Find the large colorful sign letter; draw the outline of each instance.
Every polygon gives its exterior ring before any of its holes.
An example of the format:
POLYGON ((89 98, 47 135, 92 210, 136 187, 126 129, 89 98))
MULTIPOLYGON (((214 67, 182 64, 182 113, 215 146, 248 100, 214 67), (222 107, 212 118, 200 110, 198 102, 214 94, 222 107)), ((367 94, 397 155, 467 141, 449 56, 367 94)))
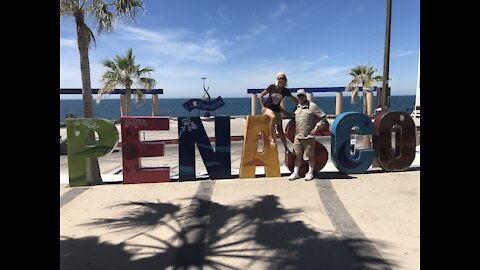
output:
POLYGON ((407 113, 399 111, 395 111, 393 112, 383 112, 376 117, 374 121, 374 132, 372 140, 376 156, 382 169, 386 171, 403 171, 409 167, 415 158, 416 137, 415 124, 412 118, 407 113), (396 142, 394 147, 392 147, 392 139, 396 142), (396 135, 392 138, 392 132, 396 135))
POLYGON ((147 130, 169 130, 169 117, 147 116, 123 116, 121 120, 122 146, 123 168, 123 184, 146 183, 166 182, 170 180, 170 167, 156 167, 142 168, 141 161, 141 157, 155 157, 164 155, 164 143, 151 141, 140 142, 140 131, 147 130))
POLYGON ((265 139, 269 129, 268 125, 269 121, 267 116, 247 116, 244 137, 244 141, 240 166, 240 178, 255 178, 255 171, 257 166, 264 166, 266 174, 266 177, 280 177, 280 168, 277 147, 270 147, 267 141, 263 147, 264 151, 262 153, 258 152, 257 153, 260 132, 265 139))
POLYGON ((209 175, 210 179, 231 178, 231 153, 230 130, 230 116, 215 116, 215 147, 216 151, 213 150, 203 125, 199 117, 178 117, 178 124, 179 150, 179 180, 192 180, 196 179, 195 158, 195 145, 196 143, 203 161, 209 175))
POLYGON ((112 152, 114 148, 117 144, 119 139, 119 135, 115 125, 106 119, 80 118, 74 119, 66 119, 67 135, 68 141, 67 145, 69 178, 69 184, 71 187, 84 186, 89 185, 92 181, 87 176, 87 169, 90 170, 87 158, 104 156, 112 152), (93 145, 87 144, 87 135, 92 132, 96 132, 98 135, 98 141, 93 145))
POLYGON ((374 156, 374 149, 365 149, 355 150, 353 157, 350 153, 350 136, 352 127, 358 127, 359 131, 358 135, 371 135, 373 132, 373 126, 372 122, 368 116, 362 113, 350 112, 344 112, 336 117, 332 125, 331 142, 331 154, 333 163, 339 171, 346 174, 361 173, 367 170, 372 163, 374 156))

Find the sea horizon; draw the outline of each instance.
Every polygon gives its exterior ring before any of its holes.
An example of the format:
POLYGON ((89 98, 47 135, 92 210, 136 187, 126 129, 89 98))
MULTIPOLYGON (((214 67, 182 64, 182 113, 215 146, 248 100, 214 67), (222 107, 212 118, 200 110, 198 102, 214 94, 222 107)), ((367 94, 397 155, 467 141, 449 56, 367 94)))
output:
MULTIPOLYGON (((203 111, 194 110, 190 112, 185 109, 182 105, 191 98, 163 98, 159 95, 159 106, 160 116, 180 117, 183 116, 203 116, 203 111)), ((232 97, 226 98, 222 97, 226 105, 211 113, 212 116, 219 116, 223 115, 230 116, 243 116, 251 114, 251 97, 232 97)), ((112 120, 116 120, 120 119, 120 98, 103 99, 100 103, 93 102, 94 118, 104 118, 112 120)), ((64 122, 66 115, 73 115, 77 117, 83 117, 83 112, 82 99, 60 99, 60 122, 64 122)), ((415 95, 391 95, 389 109, 402 111, 410 113, 415 105, 415 95)), ((315 96, 314 101, 320 108, 328 114, 335 114, 336 96, 315 96)), ((151 98, 147 98, 144 104, 137 104, 132 98, 131 116, 152 116, 151 102, 151 98)), ((349 95, 343 97, 343 111, 362 111, 363 102, 361 98, 356 104, 351 104, 349 95)), ((286 101, 286 111, 292 111, 295 105, 288 98, 286 101)), ((373 96, 373 108, 377 108, 377 96, 373 96)), ((260 106, 257 101, 257 114, 260 114, 260 106)))

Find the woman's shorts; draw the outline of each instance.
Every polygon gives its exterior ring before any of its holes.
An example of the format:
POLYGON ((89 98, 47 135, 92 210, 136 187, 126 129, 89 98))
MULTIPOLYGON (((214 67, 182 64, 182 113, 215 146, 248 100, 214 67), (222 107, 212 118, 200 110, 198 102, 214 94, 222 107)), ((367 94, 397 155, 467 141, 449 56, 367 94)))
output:
POLYGON ((283 117, 281 112, 274 112, 270 109, 265 107, 265 109, 263 113, 263 115, 267 115, 268 117, 268 114, 273 113, 275 116, 275 123, 281 127, 282 125, 282 123, 283 117))

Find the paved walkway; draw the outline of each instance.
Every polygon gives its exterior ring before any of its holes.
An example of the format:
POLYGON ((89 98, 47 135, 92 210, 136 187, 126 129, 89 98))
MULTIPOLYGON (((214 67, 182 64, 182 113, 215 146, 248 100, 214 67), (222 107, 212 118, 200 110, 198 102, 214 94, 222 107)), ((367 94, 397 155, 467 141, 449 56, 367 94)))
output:
POLYGON ((355 269, 357 265, 362 269, 419 269, 419 169, 413 169, 404 172, 384 173, 376 169, 364 174, 345 176, 335 173, 322 173, 320 179, 308 182, 303 180, 289 181, 285 177, 271 178, 216 180, 127 185, 118 184, 79 188, 67 188, 64 184, 60 185, 60 213, 61 269, 188 269, 199 269, 199 265, 206 269, 355 269))

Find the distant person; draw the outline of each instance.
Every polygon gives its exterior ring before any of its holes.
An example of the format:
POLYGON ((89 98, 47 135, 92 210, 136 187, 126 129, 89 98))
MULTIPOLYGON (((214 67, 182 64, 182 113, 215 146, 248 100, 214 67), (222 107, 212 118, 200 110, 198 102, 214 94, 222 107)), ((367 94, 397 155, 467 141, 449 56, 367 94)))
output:
POLYGON ((272 148, 276 145, 276 139, 275 124, 286 152, 290 152, 287 146, 286 138, 285 134, 283 130, 282 122, 283 118, 282 113, 285 113, 286 115, 290 115, 290 113, 286 112, 280 105, 284 97, 287 96, 296 104, 298 104, 298 101, 291 93, 286 87, 288 82, 288 80, 284 72, 279 72, 276 77, 276 83, 268 86, 265 90, 261 92, 259 96, 260 102, 262 109, 262 114, 269 117, 269 143, 272 148), (263 97, 268 94, 269 95, 267 100, 264 104, 263 97))
POLYGON ((293 173, 287 178, 292 181, 301 177, 298 174, 301 163, 302 155, 304 160, 308 162, 309 166, 309 170, 305 175, 305 180, 309 181, 313 179, 313 172, 315 164, 315 138, 314 134, 326 124, 326 113, 321 110, 315 103, 307 100, 306 93, 302 88, 297 91, 297 97, 299 102, 293 115, 292 119, 295 120, 296 127, 295 132, 295 136, 293 146, 295 156, 296 155, 293 173))

